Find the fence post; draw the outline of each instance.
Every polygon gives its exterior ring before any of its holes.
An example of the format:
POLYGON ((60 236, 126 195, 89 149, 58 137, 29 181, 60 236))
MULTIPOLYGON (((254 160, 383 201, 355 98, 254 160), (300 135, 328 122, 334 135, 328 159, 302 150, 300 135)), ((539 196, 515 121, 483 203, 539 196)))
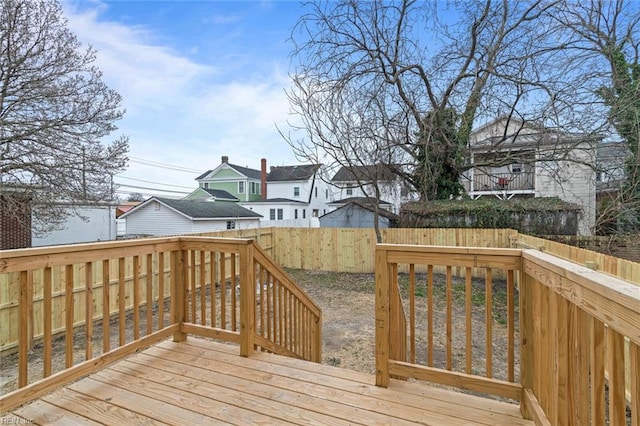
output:
POLYGON ((186 340, 186 334, 181 330, 182 325, 186 318, 186 311, 185 307, 186 303, 185 286, 186 281, 185 278, 186 271, 185 266, 185 256, 186 254, 184 250, 171 251, 171 264, 172 298, 173 314, 172 323, 178 325, 178 329, 174 332, 173 341, 176 342, 181 342, 186 340))
POLYGON ((248 244, 240 246, 240 347, 240 356, 247 357, 253 353, 254 347, 255 319, 255 303, 256 285, 253 248, 253 240, 248 244))
POLYGON ((375 252, 375 285, 376 289, 375 298, 375 340, 376 385, 382 387, 388 387, 389 381, 389 370, 388 368, 390 339, 389 332, 390 321, 389 318, 390 296, 390 288, 389 271, 387 261, 387 251, 378 246, 375 252))

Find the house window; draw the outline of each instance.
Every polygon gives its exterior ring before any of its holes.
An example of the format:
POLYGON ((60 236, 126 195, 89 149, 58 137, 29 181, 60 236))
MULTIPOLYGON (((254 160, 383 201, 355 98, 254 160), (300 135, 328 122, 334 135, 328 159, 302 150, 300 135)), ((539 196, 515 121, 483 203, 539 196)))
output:
POLYGON ((276 210, 274 209, 270 209, 270 220, 275 220, 276 218, 276 210))
POLYGON ((304 209, 302 209, 302 217, 303 219, 306 218, 306 210, 304 209))
POLYGON ((316 188, 318 187, 314 188, 315 196, 316 199, 318 196, 318 188, 316 188))
POLYGON ((250 185, 250 190, 251 194, 257 194, 259 189, 259 185, 255 182, 251 182, 250 185))
POLYGON ((283 220, 283 209, 277 209, 277 219, 279 220, 283 220))
POLYGON ((226 224, 226 230, 235 229, 236 224, 235 221, 227 221, 226 224))
POLYGON ((298 219, 298 209, 295 209, 294 212, 294 219, 298 219))
POLYGON ((353 195, 353 189, 352 187, 348 187, 347 189, 346 187, 346 195, 353 195))
POLYGON ((511 165, 511 171, 512 173, 517 174, 522 173, 522 164, 519 164, 515 163, 511 165))
POLYGON ((299 197, 300 195, 300 187, 295 187, 293 188, 294 192, 294 197, 299 197))
POLYGON ((244 194, 245 192, 245 182, 243 181, 239 181, 238 184, 238 193, 240 194, 244 194))
POLYGON ((318 217, 319 215, 319 210, 317 209, 313 209, 312 213, 312 217, 318 217))
POLYGON ((207 182, 204 183, 204 188, 207 189, 209 188, 209 183, 207 182))
POLYGON ((328 189, 326 189, 325 192, 325 198, 328 199, 328 189))

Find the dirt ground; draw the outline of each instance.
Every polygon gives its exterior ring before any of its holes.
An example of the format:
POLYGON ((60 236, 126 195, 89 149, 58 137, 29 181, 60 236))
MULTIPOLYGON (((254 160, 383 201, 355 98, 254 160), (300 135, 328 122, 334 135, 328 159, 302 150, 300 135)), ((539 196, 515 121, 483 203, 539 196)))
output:
MULTIPOLYGON (((375 283, 373 274, 344 274, 340 273, 292 270, 288 271, 322 309, 323 317, 323 363, 373 374, 375 370, 375 283)), ((504 281, 494 280, 493 290, 492 359, 493 377, 506 380, 507 329, 506 324, 506 289, 504 281)), ((485 339, 484 280, 474 280, 472 325, 473 345, 473 370, 475 374, 486 374, 485 339)), ((452 339, 453 345, 453 370, 464 371, 465 360, 464 283, 454 278, 452 339)), ((435 276, 434 281, 434 361, 436 367, 445 368, 446 330, 445 326, 446 310, 444 277, 435 276)), ((416 278, 416 356, 419 363, 426 364, 427 328, 426 279, 416 278)), ((404 301, 408 300, 407 284, 400 279, 404 301)), ((516 351, 516 378, 518 373, 518 355, 516 351)), ((409 305, 405 302, 405 314, 409 314, 409 305)))
MULTIPOLYGON (((375 370, 374 354, 375 294, 374 275, 288 270, 289 274, 299 283, 323 310, 323 363, 331 365, 373 374, 375 370)), ((504 380, 506 372, 506 337, 505 312, 506 308, 504 284, 494 279, 493 347, 493 376, 504 380)), ((485 340, 484 281, 474 282, 473 301, 473 369, 476 374, 485 374, 485 340)), ((453 370, 464 371, 465 326, 464 321, 464 283, 454 281, 453 359, 453 370)), ((437 367, 444 367, 446 336, 444 322, 445 315, 444 278, 435 278, 434 287, 434 359, 437 367)), ((416 291, 416 348, 417 359, 423 364, 426 360, 426 325, 427 309, 425 280, 418 277, 416 291)), ((5 355, 0 358, 0 396, 17 388, 17 354, 5 355)), ((39 359, 42 349, 42 343, 35 346, 30 355, 29 375, 35 379, 42 377, 42 363, 39 359)), ((62 368, 64 364, 64 338, 60 337, 54 343, 54 372, 62 368)), ((94 334, 94 356, 99 355, 101 344, 101 327, 96 326, 94 334)), ((82 362, 84 355, 84 349, 76 345, 74 349, 76 362, 82 362)), ((117 347, 117 323, 112 322, 111 327, 113 335, 112 347, 117 347)), ((78 332, 74 337, 74 342, 84 342, 84 332, 78 332)), ((405 282, 403 300, 407 299, 405 282)), ((143 319, 140 327, 146 326, 143 319)), ((140 315, 144 319, 144 308, 140 315)), ((409 312, 407 304, 405 312, 409 312)))

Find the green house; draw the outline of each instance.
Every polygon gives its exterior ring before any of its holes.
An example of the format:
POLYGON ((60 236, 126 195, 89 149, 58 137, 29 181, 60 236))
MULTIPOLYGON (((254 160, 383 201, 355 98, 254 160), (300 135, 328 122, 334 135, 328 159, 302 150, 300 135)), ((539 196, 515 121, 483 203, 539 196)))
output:
POLYGON ((196 178, 200 188, 204 189, 225 191, 242 202, 251 201, 259 201, 261 198, 261 171, 228 163, 228 156, 222 156, 222 161, 220 165, 214 169, 206 172, 196 178))

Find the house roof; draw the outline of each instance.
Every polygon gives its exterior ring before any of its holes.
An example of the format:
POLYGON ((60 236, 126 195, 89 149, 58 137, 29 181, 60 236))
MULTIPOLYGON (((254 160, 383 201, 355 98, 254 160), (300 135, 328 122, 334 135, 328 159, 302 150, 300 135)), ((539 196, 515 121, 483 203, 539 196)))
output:
POLYGON ((131 214, 150 202, 155 201, 160 203, 192 219, 232 218, 258 218, 263 216, 234 203, 230 202, 216 202, 188 200, 180 200, 157 197, 153 196, 140 205, 126 213, 123 216, 131 214))
POLYGON ((228 200, 239 201, 239 199, 228 192, 224 190, 207 188, 198 188, 201 190, 218 199, 228 200))
POLYGON ((334 201, 328 204, 357 204, 363 206, 370 206, 376 203, 376 202, 380 205, 388 205, 392 204, 383 200, 377 200, 373 197, 351 197, 343 199, 334 201))
POLYGON ((304 204, 308 204, 307 202, 298 200, 294 200, 285 198, 267 198, 269 199, 244 202, 242 203, 245 204, 258 204, 279 203, 289 203, 304 204))
POLYGON ((292 181, 301 181, 310 179, 318 170, 322 166, 319 164, 313 164, 311 165, 278 166, 272 167, 267 177, 267 182, 292 181))
MULTIPOLYGON (((254 179, 261 179, 261 171, 245 167, 244 167, 229 163, 223 163, 233 169, 237 172, 249 178, 254 179)), ((203 179, 218 168, 212 169, 207 171, 199 176, 194 179, 199 180, 203 179)))
POLYGON ((376 165, 341 167, 331 180, 333 182, 339 182, 372 181, 375 177, 378 180, 386 180, 390 181, 395 180, 396 176, 390 168, 383 164, 378 164, 376 165))
MULTIPOLYGON (((342 204, 336 210, 329 212, 322 216, 326 216, 336 212, 344 208, 353 207, 361 208, 368 211, 372 212, 374 211, 373 206, 377 199, 370 197, 353 197, 333 202, 332 204, 342 204)), ((383 217, 389 219, 395 223, 399 220, 399 216, 383 208, 378 209, 378 214, 383 217)), ((380 200, 378 205, 389 205, 390 203, 380 200)))

